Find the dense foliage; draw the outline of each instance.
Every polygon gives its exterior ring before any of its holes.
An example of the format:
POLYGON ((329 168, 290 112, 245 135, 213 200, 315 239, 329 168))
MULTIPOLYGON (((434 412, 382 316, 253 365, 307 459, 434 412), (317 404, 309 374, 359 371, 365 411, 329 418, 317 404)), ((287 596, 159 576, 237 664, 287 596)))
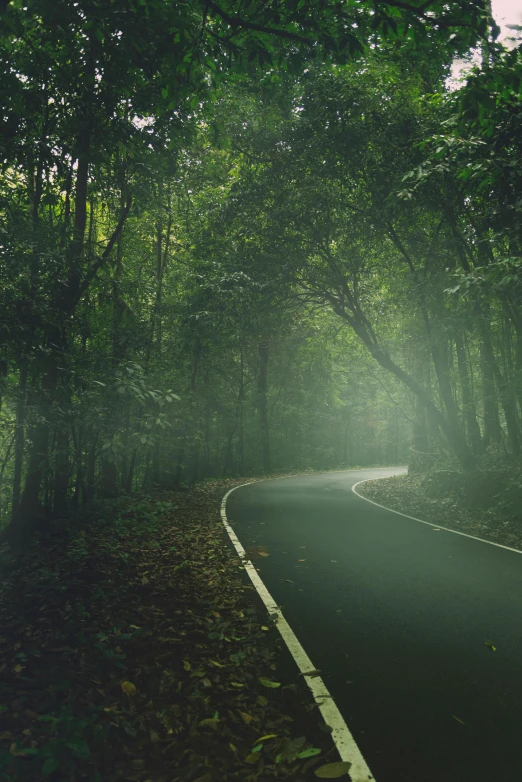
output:
POLYGON ((2 4, 0 111, 1 365, 0 518, 11 540, 22 542, 34 526, 94 499, 158 485, 177 486, 212 476, 413 461, 414 468, 443 453, 471 471, 484 456, 521 456, 522 368, 520 149, 521 145, 521 47, 506 51, 495 39, 498 30, 482 2, 267 2, 78 1, 17 0, 2 4), (479 45, 483 60, 458 91, 445 86, 453 57, 479 45))

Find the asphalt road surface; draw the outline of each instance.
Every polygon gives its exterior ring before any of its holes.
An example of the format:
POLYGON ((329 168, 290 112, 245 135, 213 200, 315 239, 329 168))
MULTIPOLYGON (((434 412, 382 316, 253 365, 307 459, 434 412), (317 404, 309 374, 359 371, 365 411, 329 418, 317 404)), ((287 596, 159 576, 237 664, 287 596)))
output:
POLYGON ((400 468, 323 474, 268 481, 239 488, 227 500, 227 516, 244 547, 264 546, 271 556, 254 559, 262 578, 327 685, 378 782, 522 782, 522 554, 425 525, 374 506, 353 494, 350 487, 360 480, 398 473, 400 468))

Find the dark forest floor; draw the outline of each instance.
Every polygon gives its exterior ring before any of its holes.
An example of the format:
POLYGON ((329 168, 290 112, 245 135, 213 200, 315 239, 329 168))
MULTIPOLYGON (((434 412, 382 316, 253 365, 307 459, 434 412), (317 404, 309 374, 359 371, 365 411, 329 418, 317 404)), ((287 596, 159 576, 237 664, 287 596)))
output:
POLYGON ((487 507, 467 507, 458 491, 449 492, 439 491, 434 494, 433 475, 404 475, 364 482, 356 489, 361 495, 387 507, 418 518, 493 542, 522 550, 522 504, 519 497, 522 484, 522 475, 512 470, 508 487, 502 485, 495 487, 495 474, 490 474, 484 477, 484 481, 490 483, 493 488, 488 497, 487 507))
POLYGON ((5 551, 1 565, 0 638, 0 779, 60 782, 80 780, 155 782, 215 782, 223 780, 311 779, 322 764, 339 761, 329 732, 304 683, 231 548, 218 513, 223 493, 239 481, 206 482, 184 492, 161 492, 100 502, 78 517, 63 521, 42 540, 34 542, 20 559, 13 562, 5 551))

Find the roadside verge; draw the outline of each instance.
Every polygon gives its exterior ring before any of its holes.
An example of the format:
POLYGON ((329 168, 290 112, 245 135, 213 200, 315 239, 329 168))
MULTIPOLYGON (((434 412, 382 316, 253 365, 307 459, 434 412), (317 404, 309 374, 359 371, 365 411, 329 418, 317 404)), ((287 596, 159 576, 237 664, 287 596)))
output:
POLYGON ((392 513, 441 530, 470 538, 518 553, 522 553, 522 536, 515 534, 503 524, 500 526, 494 523, 494 519, 476 510, 472 512, 452 502, 431 500, 423 494, 417 482, 413 482, 407 474, 397 476, 364 480, 353 485, 352 491, 363 500, 392 513), (422 514, 425 518, 420 518, 412 513, 422 514), (505 545, 512 542, 517 545, 505 545))
POLYGON ((240 555, 231 555, 230 543, 219 513, 222 497, 237 481, 208 481, 183 492, 163 491, 100 502, 54 526, 44 539, 36 540, 15 562, 4 558, 0 580, 0 777, 8 782, 60 782, 66 778, 94 782, 221 782, 225 780, 315 780, 318 768, 339 760, 327 725, 296 669, 294 675, 288 653, 245 577, 240 555))

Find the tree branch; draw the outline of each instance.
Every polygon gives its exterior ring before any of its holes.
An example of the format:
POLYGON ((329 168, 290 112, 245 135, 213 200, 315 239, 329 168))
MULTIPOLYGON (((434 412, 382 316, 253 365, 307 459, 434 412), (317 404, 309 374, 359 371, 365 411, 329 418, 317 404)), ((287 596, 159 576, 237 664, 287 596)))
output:
POLYGON ((205 0, 205 5, 230 26, 234 29, 242 29, 251 30, 275 36, 281 38, 297 41, 305 44, 313 47, 314 41, 299 34, 277 28, 269 27, 245 20, 238 17, 232 16, 222 9, 212 0, 205 0))
POLYGON ((82 296, 88 288, 96 276, 101 267, 103 266, 110 255, 122 231, 130 211, 132 204, 132 196, 128 195, 127 199, 118 223, 109 240, 103 252, 100 256, 96 257, 89 267, 83 280, 79 287, 79 292, 78 299, 82 296))

